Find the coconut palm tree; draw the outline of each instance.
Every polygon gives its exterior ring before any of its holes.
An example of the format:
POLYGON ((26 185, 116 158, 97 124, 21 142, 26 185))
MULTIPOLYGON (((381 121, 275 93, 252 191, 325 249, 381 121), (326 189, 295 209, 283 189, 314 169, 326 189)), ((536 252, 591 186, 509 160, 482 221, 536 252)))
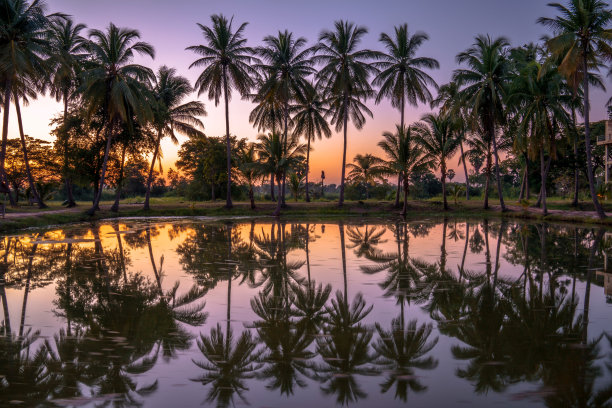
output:
POLYGON ((401 215, 406 215, 407 211, 407 202, 409 187, 409 181, 412 174, 429 168, 432 164, 431 158, 425 154, 424 150, 415 137, 414 132, 411 128, 403 128, 397 125, 395 133, 387 132, 383 133, 384 140, 380 141, 378 145, 385 153, 388 159, 385 164, 387 174, 398 174, 401 178, 404 189, 404 203, 401 215))
POLYGON ((421 119, 424 121, 415 125, 415 129, 418 134, 418 140, 422 145, 427 155, 431 160, 434 167, 440 169, 444 210, 448 209, 446 190, 447 162, 457 151, 461 142, 461 138, 450 116, 443 114, 428 114, 421 119))
POLYGON ((198 23, 206 42, 205 44, 191 46, 186 49, 192 51, 200 57, 191 64, 190 68, 205 67, 194 85, 198 91, 198 95, 208 91, 208 98, 214 101, 217 107, 223 94, 225 109, 227 180, 227 188, 226 205, 228 209, 232 207, 231 192, 231 146, 229 124, 229 101, 231 97, 232 90, 236 89, 243 98, 248 95, 250 89, 254 86, 257 72, 250 64, 257 61, 253 56, 253 49, 246 46, 247 40, 242 36, 248 23, 243 23, 234 31, 232 26, 233 18, 229 20, 221 14, 211 16, 212 27, 208 27, 198 23))
POLYGON ((255 183, 260 177, 257 167, 258 160, 256 147, 257 147, 255 143, 249 143, 241 148, 238 152, 237 157, 238 166, 242 177, 249 187, 249 197, 251 209, 255 209, 254 195, 253 188, 255 183))
POLYGON ((379 57, 379 53, 366 49, 359 49, 359 44, 367 31, 366 27, 356 25, 350 22, 341 20, 334 23, 334 31, 325 30, 320 34, 318 44, 314 47, 315 55, 312 60, 323 65, 317 74, 317 84, 329 106, 328 116, 337 133, 343 129, 343 157, 342 161, 340 193, 338 205, 342 206, 344 202, 344 196, 348 122, 350 118, 355 128, 361 129, 365 123, 366 119, 363 113, 372 117, 372 113, 365 104, 366 100, 374 95, 369 79, 370 75, 377 73, 377 69, 368 62, 373 59, 379 57))
MULTIPOLYGON (((71 18, 58 18, 53 20, 48 30, 49 44, 49 57, 46 62, 51 72, 49 81, 50 95, 58 101, 63 102, 63 122, 65 127, 68 115, 68 107, 71 101, 77 97, 76 92, 79 85, 79 77, 81 73, 83 63, 87 55, 86 39, 80 33, 87 27, 83 24, 75 24, 71 18)), ((73 196, 71 178, 68 172, 68 136, 65 132, 62 136, 62 145, 64 158, 63 169, 63 174, 67 198, 67 208, 75 207, 76 203, 73 196)))
POLYGON ((410 105, 415 106, 419 103, 427 103, 431 101, 432 97, 429 87, 438 88, 437 83, 424 69, 439 69, 439 62, 433 58, 416 56, 418 49, 429 37, 426 33, 418 31, 412 36, 408 30, 408 25, 405 23, 399 26, 394 27, 394 37, 382 32, 379 40, 384 46, 386 50, 373 65, 377 67, 380 71, 373 81, 374 85, 380 87, 375 100, 378 105, 384 98, 390 98, 393 107, 399 108, 401 116, 400 121, 400 126, 404 127, 405 106, 406 100, 410 105))
MULTIPOLYGON (((34 0, 30 3, 26 0, 3 0, 0 4, 0 25, 2 29, 0 33, 0 80, 3 86, 3 120, 2 141, 0 147, 0 182, 8 189, 8 183, 5 171, 6 148, 8 137, 9 114, 11 101, 15 101, 15 108, 19 102, 13 100, 16 89, 25 82, 35 82, 46 76, 46 67, 44 60, 49 50, 49 42, 46 34, 50 24, 49 18, 45 14, 47 5, 41 0, 34 0)), ((10 193, 11 205, 15 204, 10 193)))
MULTIPOLYGON (((293 33, 286 30, 283 32, 279 31, 276 36, 266 36, 263 40, 265 45, 256 48, 257 55, 261 57, 262 63, 257 66, 264 74, 265 79, 261 84, 260 92, 264 95, 273 95, 282 107, 283 145, 288 144, 288 138, 290 103, 302 97, 308 84, 307 77, 314 73, 313 62, 309 57, 312 52, 312 48, 303 49, 306 44, 306 39, 302 37, 295 39, 293 33)), ((286 174, 284 175, 281 191, 283 203, 285 199, 286 174)))
POLYGON ((371 154, 364 154, 366 155, 357 154, 354 158, 354 163, 350 163, 346 165, 349 172, 347 179, 350 183, 364 184, 366 192, 366 201, 369 197, 369 186, 374 185, 376 181, 383 181, 384 167, 383 168, 384 161, 381 159, 371 154))
POLYGON ((174 143, 178 144, 175 131, 191 137, 202 135, 200 130, 204 127, 199 117, 207 114, 203 103, 197 101, 181 102, 193 89, 185 77, 176 75, 176 69, 165 66, 161 66, 156 75, 152 91, 152 103, 153 119, 152 124, 157 134, 157 139, 147 179, 145 197, 143 209, 148 211, 149 205, 150 191, 155 163, 158 158, 161 140, 164 136, 168 136, 174 143))
MULTIPOLYGON (((260 135, 258 138, 259 141, 257 149, 259 157, 259 171, 263 174, 274 174, 279 187, 284 175, 289 171, 297 167, 303 159, 303 155, 306 149, 304 145, 300 144, 293 138, 289 140, 286 149, 281 136, 277 133, 272 133, 267 135, 260 135)), ((278 194, 277 205, 273 215, 277 216, 280 215, 282 200, 282 194, 278 194)))
POLYGON ((440 87, 437 97, 431 101, 431 107, 439 107, 442 112, 451 115, 456 122, 461 138, 459 164, 463 165, 465 180, 465 186, 466 200, 469 200, 469 176, 467 168, 466 157, 464 149, 464 143, 467 137, 468 123, 465 105, 459 94, 459 88, 456 82, 451 82, 440 87))
POLYGON ((332 134, 327 121, 325 117, 328 111, 320 93, 313 84, 308 84, 303 93, 295 102, 291 109, 294 114, 293 120, 294 124, 293 134, 306 136, 307 140, 305 179, 306 190, 305 191, 305 198, 306 202, 310 202, 309 186, 309 161, 311 148, 310 144, 317 136, 319 140, 324 136, 329 139, 332 134))
POLYGON ((140 33, 136 30, 118 27, 111 23, 105 31, 95 29, 90 31, 89 35, 90 39, 87 45, 91 55, 91 67, 84 72, 84 81, 82 85, 83 99, 86 105, 86 116, 91 119, 101 108, 103 113, 106 136, 106 144, 98 191, 91 208, 87 213, 93 215, 98 208, 104 185, 110 151, 115 130, 120 122, 126 124, 132 130, 132 119, 135 115, 141 124, 146 122, 152 116, 146 100, 146 86, 154 77, 152 70, 142 65, 131 63, 136 54, 154 58, 154 49, 150 44, 140 41, 140 33))
MULTIPOLYGON (((498 126, 505 122, 504 99, 506 94, 505 89, 508 64, 505 54, 509 41, 503 37, 493 39, 489 36, 478 35, 473 46, 458 54, 456 58, 459 64, 466 64, 467 68, 454 70, 453 79, 461 88, 460 95, 469 108, 468 113, 472 122, 478 122, 492 144, 495 163, 495 173, 499 198, 502 211, 506 211, 506 207, 504 202, 499 167, 497 132, 498 126)), ((485 190, 485 209, 488 205, 488 190, 485 190)), ((471 126, 477 128, 476 123, 471 126)))
POLYGON ((548 46, 554 55, 562 56, 563 60, 558 69, 567 76, 574 72, 581 72, 582 81, 584 130, 587 161, 587 177, 589 181, 590 192, 596 212, 600 218, 605 218, 605 214, 596 194, 592 158, 590 134, 590 124, 589 69, 595 63, 612 61, 612 27, 612 12, 608 3, 600 0, 568 0, 567 5, 563 5, 559 3, 550 3, 549 6, 553 7, 560 15, 554 18, 540 17, 537 22, 553 30, 554 36, 547 41, 548 46))

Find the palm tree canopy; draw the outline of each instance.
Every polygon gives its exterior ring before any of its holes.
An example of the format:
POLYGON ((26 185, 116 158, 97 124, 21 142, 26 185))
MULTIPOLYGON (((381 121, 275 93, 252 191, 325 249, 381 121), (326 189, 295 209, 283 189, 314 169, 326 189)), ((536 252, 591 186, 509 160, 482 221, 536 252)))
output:
POLYGON ((325 117, 328 111, 322 98, 321 95, 313 84, 308 83, 305 87, 302 95, 300 95, 295 103, 290 109, 294 114, 293 120, 294 124, 293 132, 295 136, 303 135, 308 139, 313 140, 316 136, 320 139, 324 136, 327 138, 331 137, 332 133, 325 117))
POLYGON ((432 161, 430 157, 426 155, 424 150, 418 141, 414 134, 414 130, 408 126, 408 128, 397 125, 395 133, 387 132, 383 133, 383 139, 377 144, 385 153, 387 157, 385 164, 387 174, 398 174, 402 173, 409 177, 412 173, 426 170, 432 166, 432 161))
POLYGON ((383 176, 384 172, 383 160, 371 154, 364 154, 366 155, 357 154, 354 159, 354 164, 350 163, 346 166, 349 171, 347 178, 350 182, 372 184, 376 181, 380 181, 385 180, 383 176))
POLYGON ((201 56, 188 67, 205 67, 194 85, 198 91, 198 95, 208 91, 208 98, 215 101, 215 107, 219 104, 221 98, 224 93, 224 77, 227 77, 228 99, 231 98, 231 92, 234 88, 243 96, 247 95, 249 91, 253 86, 257 77, 257 72, 250 64, 257 61, 253 56, 254 50, 246 45, 247 40, 243 37, 244 31, 248 23, 242 23, 237 30, 233 30, 233 18, 229 20, 223 14, 211 15, 212 27, 208 27, 198 23, 206 42, 205 44, 190 46, 185 48, 201 56))
POLYGON ((454 155, 459 147, 461 138, 459 137, 451 117, 443 114, 427 114, 422 118, 422 122, 416 124, 415 129, 419 136, 418 139, 427 153, 435 167, 442 167, 444 163, 454 155))
POLYGON ((433 87, 437 90, 437 82, 423 69, 439 69, 439 63, 436 59, 416 56, 417 51, 422 44, 429 39, 428 35, 420 31, 411 36, 406 23, 394 28, 394 38, 385 33, 381 33, 380 40, 386 49, 387 53, 380 55, 380 61, 373 63, 381 72, 373 79, 373 85, 381 87, 376 97, 376 103, 380 103, 383 98, 389 97, 393 107, 401 107, 402 100, 406 100, 412 105, 416 106, 418 102, 425 103, 433 99, 428 87, 433 87))

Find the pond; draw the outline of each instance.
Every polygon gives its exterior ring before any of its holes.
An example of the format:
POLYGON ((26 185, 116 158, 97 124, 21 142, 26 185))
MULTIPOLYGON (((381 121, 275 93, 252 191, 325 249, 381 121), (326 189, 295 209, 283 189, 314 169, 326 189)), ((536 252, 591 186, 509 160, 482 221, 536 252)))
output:
POLYGON ((602 406, 612 398, 612 338, 608 333, 612 320, 612 266, 608 266, 607 254, 612 245, 612 235, 599 227, 526 223, 497 220, 436 219, 416 222, 360 221, 288 221, 236 219, 229 221, 132 219, 79 225, 0 238, 0 294, 3 310, 0 329, 0 406, 185 406, 324 407, 345 405, 358 407, 517 406, 602 406))

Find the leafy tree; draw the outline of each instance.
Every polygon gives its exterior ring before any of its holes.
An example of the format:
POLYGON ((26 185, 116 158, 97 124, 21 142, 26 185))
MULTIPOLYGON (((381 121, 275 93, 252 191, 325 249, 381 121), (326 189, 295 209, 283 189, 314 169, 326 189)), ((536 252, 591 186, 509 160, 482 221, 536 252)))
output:
POLYGON ((369 186, 373 184, 377 181, 383 181, 384 177, 383 176, 384 173, 383 160, 371 154, 364 154, 366 155, 357 154, 354 159, 354 163, 350 163, 346 166, 349 171, 347 178, 348 181, 352 183, 359 183, 365 185, 366 193, 366 201, 369 197, 369 186))

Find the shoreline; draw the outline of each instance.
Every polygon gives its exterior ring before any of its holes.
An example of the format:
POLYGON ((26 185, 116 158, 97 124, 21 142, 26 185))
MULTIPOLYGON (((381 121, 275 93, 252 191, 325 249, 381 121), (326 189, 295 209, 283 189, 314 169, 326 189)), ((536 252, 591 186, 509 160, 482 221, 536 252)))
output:
MULTIPOLYGON (((538 209, 532 208, 526 209, 515 206, 509 206, 510 211, 502 213, 497 205, 493 205, 487 210, 483 209, 480 202, 474 201, 468 204, 451 205, 449 211, 443 211, 441 203, 433 201, 415 201, 410 203, 407 216, 402 217, 399 209, 395 209, 392 202, 348 202, 340 209, 335 202, 297 203, 289 203, 278 218, 283 219, 307 218, 312 219, 318 218, 331 219, 348 218, 352 220, 359 218, 384 218, 388 219, 403 218, 410 220, 421 218, 437 218, 446 216, 456 218, 496 218, 561 223, 608 226, 612 227, 612 217, 599 220, 592 211, 566 210, 551 210, 545 217, 538 209)), ((256 210, 251 210, 249 204, 240 202, 230 210, 225 209, 220 203, 207 203, 192 205, 180 203, 171 205, 165 204, 152 205, 152 210, 143 211, 140 204, 123 204, 119 212, 111 212, 105 204, 95 216, 85 214, 85 206, 68 209, 45 210, 16 213, 7 213, 7 218, 0 220, 0 235, 27 229, 43 229, 70 224, 94 222, 106 220, 135 218, 142 219, 150 218, 197 217, 211 217, 219 220, 239 217, 250 218, 276 218, 271 215, 275 205, 271 203, 258 203, 256 210)))

